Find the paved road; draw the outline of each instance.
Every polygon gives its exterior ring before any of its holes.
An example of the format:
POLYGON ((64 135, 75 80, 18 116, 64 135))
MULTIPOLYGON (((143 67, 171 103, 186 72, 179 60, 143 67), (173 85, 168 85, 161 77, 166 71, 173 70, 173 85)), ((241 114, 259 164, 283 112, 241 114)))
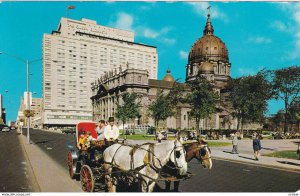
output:
POLYGON ((34 182, 33 176, 30 172, 30 168, 28 163, 25 158, 23 149, 19 141, 17 133, 14 131, 9 132, 0 132, 0 192, 29 192, 38 191, 34 182))
POLYGON ((198 163, 195 161, 189 163, 189 171, 198 175, 189 180, 181 182, 181 191, 186 192, 295 192, 300 189, 300 173, 295 173, 286 171, 267 168, 262 167, 254 165, 236 163, 228 161, 217 160, 213 160, 213 167, 210 171, 199 167, 198 163))
MULTIPOLYGON (((185 181, 182 181, 180 185, 180 191, 185 192, 294 192, 300 189, 300 173, 296 173, 283 170, 279 170, 257 166, 255 165, 244 164, 221 160, 213 160, 213 170, 206 170, 201 167, 197 161, 192 161, 189 165, 189 171, 193 173, 197 174, 190 179, 185 181)), ((49 132, 36 130, 32 130, 31 139, 59 164, 66 168, 67 173, 66 157, 67 151, 67 144, 74 144, 74 135, 65 135, 49 132)), ((157 186, 156 191, 165 191, 157 186)), ((164 187, 164 183, 159 183, 160 187, 164 187)))
MULTIPOLYGON (((62 166, 68 169, 67 162, 67 156, 68 150, 67 145, 74 145, 75 143, 75 135, 68 134, 70 135, 61 134, 53 132, 49 132, 36 129, 30 129, 30 138, 33 143, 38 146, 52 158, 62 166)), ((27 136, 26 135, 27 133, 27 129, 23 129, 23 135, 27 136)))

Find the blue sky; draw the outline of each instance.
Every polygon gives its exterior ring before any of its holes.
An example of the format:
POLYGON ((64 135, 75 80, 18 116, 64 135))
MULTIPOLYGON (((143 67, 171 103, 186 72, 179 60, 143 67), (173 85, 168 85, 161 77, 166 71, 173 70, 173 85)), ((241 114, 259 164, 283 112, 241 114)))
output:
MULTIPOLYGON (((0 2, 0 51, 17 55, 25 59, 34 60, 42 57, 42 38, 44 33, 51 33, 52 30, 56 30, 61 17, 66 17, 66 6, 75 5, 75 9, 69 11, 68 16, 73 19, 86 18, 96 20, 98 24, 135 31, 136 36, 135 41, 141 43, 157 46, 159 59, 159 80, 163 77, 168 67, 172 70, 172 74, 176 78, 185 79, 185 67, 189 51, 194 42, 202 36, 206 20, 207 8, 211 4, 212 22, 216 36, 220 37, 226 44, 229 52, 229 59, 232 64, 231 77, 238 77, 243 75, 254 74, 262 68, 275 69, 293 65, 299 65, 300 57, 300 3, 244 2, 233 2, 229 3, 221 2, 178 2, 174 3, 160 2, 153 3, 140 2, 18 2, 0 2)), ((7 120, 15 120, 20 103, 20 99, 26 87, 26 68, 25 64, 3 54, 0 57, 0 94, 4 94, 4 105, 7 110, 7 120)), ((36 93, 35 97, 42 97, 42 65, 40 61, 31 65, 30 90, 36 93)), ((269 113, 274 113, 283 106, 281 102, 270 101, 269 113)))

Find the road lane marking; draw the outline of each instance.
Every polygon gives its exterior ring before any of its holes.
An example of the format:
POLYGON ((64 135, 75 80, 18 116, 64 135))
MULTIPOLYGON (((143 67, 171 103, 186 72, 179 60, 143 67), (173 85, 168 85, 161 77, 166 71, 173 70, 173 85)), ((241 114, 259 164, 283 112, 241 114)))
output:
POLYGON ((243 171, 249 172, 251 171, 247 169, 243 169, 243 171))

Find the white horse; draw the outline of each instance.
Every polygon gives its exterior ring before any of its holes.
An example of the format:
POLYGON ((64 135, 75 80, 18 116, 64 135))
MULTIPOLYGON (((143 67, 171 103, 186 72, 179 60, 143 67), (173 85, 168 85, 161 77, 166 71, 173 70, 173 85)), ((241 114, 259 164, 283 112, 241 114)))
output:
POLYGON ((184 148, 180 141, 177 140, 173 141, 169 141, 161 143, 151 144, 145 144, 135 148, 132 146, 128 146, 119 144, 115 144, 107 148, 103 153, 104 157, 104 168, 109 175, 106 175, 106 183, 108 187, 108 192, 116 192, 116 182, 114 174, 112 169, 117 169, 117 171, 124 171, 126 172, 137 171, 136 177, 140 176, 140 190, 143 192, 152 192, 154 188, 157 179, 158 179, 160 170, 169 162, 172 162, 178 170, 180 175, 185 175, 187 172, 187 163, 185 157, 186 156, 184 148))

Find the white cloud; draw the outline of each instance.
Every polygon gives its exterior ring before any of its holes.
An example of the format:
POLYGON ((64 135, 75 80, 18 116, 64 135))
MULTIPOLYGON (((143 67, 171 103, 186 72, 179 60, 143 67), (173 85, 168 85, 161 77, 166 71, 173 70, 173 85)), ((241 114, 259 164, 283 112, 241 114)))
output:
POLYGON ((292 24, 287 25, 283 26, 281 23, 283 22, 276 22, 276 21, 272 23, 273 27, 277 27, 277 29, 282 31, 285 26, 286 28, 285 32, 291 34, 294 39, 293 44, 294 42, 294 47, 284 55, 285 55, 282 59, 287 60, 285 59, 292 60, 300 58, 300 10, 300 3, 294 3, 288 2, 290 3, 278 3, 278 7, 283 11, 288 14, 288 18, 292 20, 292 24))
POLYGON ((167 44, 170 45, 174 44, 175 42, 176 44, 176 39, 170 38, 163 38, 162 41, 167 44))
POLYGON ((181 50, 180 49, 179 54, 180 58, 183 59, 187 59, 188 57, 188 52, 181 50))
POLYGON ((116 21, 114 26, 117 28, 127 30, 133 31, 133 24, 134 20, 133 16, 130 15, 126 13, 122 12, 120 13, 118 13, 117 17, 117 21, 116 21))
POLYGON ((269 38, 261 37, 262 36, 258 36, 256 37, 250 37, 248 40, 249 43, 264 44, 268 44, 272 42, 273 41, 269 38))
MULTIPOLYGON (((203 17, 206 17, 208 12, 207 8, 211 5, 207 2, 187 2, 187 4, 191 5, 193 9, 194 12, 199 15, 203 17)), ((215 7, 211 7, 211 16, 212 18, 216 18, 221 19, 225 21, 228 21, 228 18, 226 14, 220 11, 219 10, 218 8, 214 6, 215 7)))
POLYGON ((170 27, 163 27, 163 28, 159 30, 155 30, 148 27, 142 26, 140 26, 136 28, 137 37, 138 36, 142 36, 146 38, 153 39, 161 38, 166 40, 163 40, 168 43, 173 42, 174 42, 174 40, 169 38, 164 37, 165 35, 169 33, 172 28, 170 27))
POLYGON ((159 33, 149 28, 145 28, 143 31, 143 35, 144 37, 153 39, 158 38, 156 37, 160 34, 159 33))
POLYGON ((142 33, 144 37, 154 39, 160 36, 167 34, 171 29, 170 27, 165 27, 160 30, 157 31, 147 27, 139 27, 139 28, 142 33))
POLYGON ((277 20, 275 21, 271 24, 271 28, 272 26, 273 28, 278 30, 279 31, 285 32, 289 30, 289 28, 282 22, 277 20))
POLYGON ((165 27, 160 30, 160 34, 166 34, 171 31, 172 28, 170 27, 165 27))
POLYGON ((162 42, 169 45, 173 44, 177 41, 175 39, 167 37, 166 35, 172 30, 172 27, 167 26, 162 28, 158 30, 155 30, 146 26, 141 26, 134 24, 134 17, 131 15, 124 12, 121 12, 117 14, 116 21, 110 21, 108 26, 112 26, 119 29, 134 31, 136 35, 137 36, 141 36, 150 39, 157 39, 162 42))

